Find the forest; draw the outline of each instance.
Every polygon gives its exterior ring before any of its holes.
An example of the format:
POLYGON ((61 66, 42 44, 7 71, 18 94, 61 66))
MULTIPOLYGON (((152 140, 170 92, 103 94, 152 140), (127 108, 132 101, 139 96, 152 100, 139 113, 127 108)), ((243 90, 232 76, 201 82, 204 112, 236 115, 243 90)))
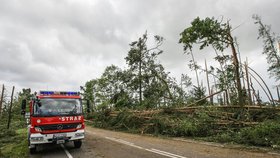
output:
POLYGON ((146 31, 138 40, 129 43, 130 48, 125 59, 127 65, 127 69, 122 69, 115 65, 107 66, 101 77, 88 81, 81 89, 85 97, 91 101, 93 111, 103 108, 108 108, 119 109, 123 108, 136 109, 155 109, 165 107, 184 107, 198 105, 234 105, 238 106, 253 105, 263 106, 267 104, 273 106, 278 105, 279 95, 277 84, 279 77, 279 62, 278 37, 270 30, 270 26, 263 24, 259 16, 255 15, 253 17, 259 30, 259 39, 263 39, 263 54, 266 55, 269 66, 267 73, 276 80, 274 85, 277 89, 278 99, 274 98, 270 89, 257 71, 249 67, 248 63, 242 57, 242 53, 239 51, 237 38, 232 35, 232 29, 228 21, 223 22, 213 18, 200 19, 199 17, 193 20, 190 27, 186 28, 180 35, 179 43, 183 44, 183 49, 185 54, 189 55, 191 59, 188 64, 189 69, 195 72, 196 76, 196 83, 192 83, 191 77, 187 74, 181 74, 181 79, 179 82, 167 72, 164 67, 157 58, 164 52, 161 47, 164 43, 164 38, 155 34, 152 46, 147 44, 149 38, 146 31), (209 66, 205 60, 205 65, 198 65, 193 55, 192 48, 197 45, 201 49, 208 47, 212 47, 216 54, 215 61, 220 65, 217 67, 209 66), (260 91, 264 91, 266 101, 262 101, 260 95, 260 91), (231 50, 231 54, 225 54, 224 50, 231 50), (205 79, 200 77, 203 72, 205 79), (260 90, 255 88, 257 86, 261 88, 260 90))
POLYGON ((130 48, 125 59, 128 68, 122 69, 115 65, 108 65, 100 77, 88 81, 81 88, 82 96, 89 100, 91 105, 86 118, 93 121, 93 126, 117 130, 121 130, 138 133, 182 137, 191 137, 203 140, 251 145, 279 148, 280 143, 279 134, 280 127, 279 122, 279 99, 278 82, 280 78, 279 48, 279 37, 271 30, 271 26, 264 24, 260 16, 252 15, 253 19, 259 32, 258 39, 263 41, 263 55, 265 55, 269 66, 267 72, 275 81, 276 90, 272 91, 258 72, 250 67, 247 61, 242 58, 242 52, 239 48, 237 39, 232 33, 234 29, 230 24, 230 20, 226 21, 208 17, 204 19, 197 17, 180 34, 179 42, 183 47, 184 53, 192 59, 188 63, 188 68, 196 74, 195 83, 192 82, 192 78, 187 74, 182 74, 179 82, 167 72, 159 60, 159 56, 165 52, 161 48, 164 43, 164 37, 157 35, 153 36, 152 43, 147 31, 140 37, 129 44, 130 48), (198 65, 192 48, 197 47, 201 50, 211 48, 215 54, 215 60, 219 66, 215 67, 205 61, 205 65, 198 65), (261 90, 267 99, 263 101, 260 96, 261 90), (276 91, 278 98, 272 97, 276 91), (205 77, 201 77, 202 72, 205 77))

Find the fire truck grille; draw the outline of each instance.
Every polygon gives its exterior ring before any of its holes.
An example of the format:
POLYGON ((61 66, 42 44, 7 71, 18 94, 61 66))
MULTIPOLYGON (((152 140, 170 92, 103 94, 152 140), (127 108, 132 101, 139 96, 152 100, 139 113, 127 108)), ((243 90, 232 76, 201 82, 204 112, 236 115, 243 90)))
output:
POLYGON ((74 123, 76 124, 61 124, 47 125, 38 126, 36 127, 40 127, 42 131, 57 130, 71 129, 75 129, 79 123, 74 123))

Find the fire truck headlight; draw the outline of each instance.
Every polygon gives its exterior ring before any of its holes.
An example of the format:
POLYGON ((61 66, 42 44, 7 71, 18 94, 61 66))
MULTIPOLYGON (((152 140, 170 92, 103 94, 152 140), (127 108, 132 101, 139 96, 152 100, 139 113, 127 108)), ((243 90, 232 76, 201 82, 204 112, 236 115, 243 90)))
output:
POLYGON ((84 136, 84 133, 75 133, 76 138, 77 137, 81 137, 84 136))
POLYGON ((38 132, 42 132, 42 129, 39 127, 35 127, 35 131, 38 132))
POLYGON ((43 141, 43 137, 31 137, 30 140, 33 141, 43 141))
POLYGON ((82 124, 78 124, 76 128, 78 129, 82 127, 82 124))

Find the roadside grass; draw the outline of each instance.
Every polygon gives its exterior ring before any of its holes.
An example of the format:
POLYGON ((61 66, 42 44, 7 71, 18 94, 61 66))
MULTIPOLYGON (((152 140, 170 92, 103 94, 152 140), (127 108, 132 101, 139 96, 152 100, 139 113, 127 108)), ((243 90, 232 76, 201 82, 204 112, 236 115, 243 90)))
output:
POLYGON ((25 128, 24 119, 22 118, 15 118, 16 119, 12 121, 9 131, 7 128, 7 120, 3 119, 1 119, 0 124, 1 122, 0 129, 0 157, 3 158, 26 158, 29 156, 28 153, 27 131, 27 130, 26 126, 25 128), (23 119, 23 121, 21 120, 22 119, 23 119))

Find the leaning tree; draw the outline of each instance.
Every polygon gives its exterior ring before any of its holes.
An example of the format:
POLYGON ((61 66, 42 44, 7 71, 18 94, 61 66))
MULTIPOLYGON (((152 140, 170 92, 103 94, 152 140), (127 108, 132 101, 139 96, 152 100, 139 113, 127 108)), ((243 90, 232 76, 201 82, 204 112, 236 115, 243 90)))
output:
POLYGON ((277 43, 280 47, 280 37, 275 34, 275 33, 271 31, 271 26, 267 25, 262 22, 261 17, 257 15, 253 15, 253 19, 255 20, 255 24, 258 24, 259 26, 259 30, 258 28, 259 34, 258 38, 262 38, 263 40, 263 55, 264 53, 267 57, 267 62, 269 65, 269 67, 267 71, 269 72, 271 77, 275 77, 275 78, 278 82, 280 79, 280 57, 279 53, 277 49, 277 43))

